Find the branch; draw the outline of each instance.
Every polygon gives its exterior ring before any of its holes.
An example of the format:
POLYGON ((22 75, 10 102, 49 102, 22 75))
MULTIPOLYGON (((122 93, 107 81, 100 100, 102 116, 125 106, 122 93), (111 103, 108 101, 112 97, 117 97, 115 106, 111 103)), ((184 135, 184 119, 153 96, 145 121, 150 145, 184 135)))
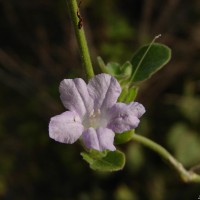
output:
POLYGON ((180 162, 175 159, 167 150, 160 145, 149 139, 145 137, 140 135, 134 134, 133 136, 133 140, 138 142, 149 148, 158 154, 164 159, 168 162, 168 164, 174 168, 174 169, 178 174, 183 181, 187 183, 200 183, 200 175, 190 170, 191 171, 187 171, 180 162))
POLYGON ((75 31, 76 37, 80 51, 82 61, 84 65, 84 66, 89 79, 90 78, 94 76, 94 73, 92 65, 88 48, 85 33, 83 27, 83 20, 80 14, 80 10, 79 9, 81 1, 79 2, 79 6, 77 5, 77 1, 75 0, 67 0, 68 6, 70 13, 73 26, 75 31))

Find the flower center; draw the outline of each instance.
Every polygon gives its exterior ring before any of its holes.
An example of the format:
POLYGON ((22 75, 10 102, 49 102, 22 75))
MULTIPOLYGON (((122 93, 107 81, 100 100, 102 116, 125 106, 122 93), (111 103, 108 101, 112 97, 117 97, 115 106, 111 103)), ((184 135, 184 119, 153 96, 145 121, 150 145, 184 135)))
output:
POLYGON ((94 112, 94 110, 90 113, 89 120, 89 126, 95 128, 97 128, 98 127, 100 122, 101 114, 100 110, 98 108, 97 112, 94 112))
POLYGON ((105 128, 107 125, 107 121, 105 117, 103 117, 101 112, 99 108, 97 111, 94 111, 94 110, 91 112, 87 118, 88 119, 85 119, 83 123, 85 128, 89 128, 92 127, 96 129, 96 128, 103 127, 105 128))

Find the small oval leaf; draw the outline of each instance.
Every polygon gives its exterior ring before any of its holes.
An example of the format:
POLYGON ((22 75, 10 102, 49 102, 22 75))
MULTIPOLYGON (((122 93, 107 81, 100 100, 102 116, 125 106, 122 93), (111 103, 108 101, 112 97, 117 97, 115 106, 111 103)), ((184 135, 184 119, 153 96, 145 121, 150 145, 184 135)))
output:
POLYGON ((131 79, 134 83, 135 82, 143 81, 149 78, 156 72, 162 68, 165 64, 167 64, 171 57, 171 52, 170 48, 162 44, 157 43, 151 44, 150 45, 152 46, 146 45, 142 47, 136 52, 131 60, 131 63, 133 68, 132 72, 133 71, 131 79))
POLYGON ((125 162, 125 155, 121 151, 115 150, 117 151, 108 151, 106 155, 102 157, 97 156, 96 158, 94 154, 90 154, 89 152, 82 152, 81 155, 86 162, 89 163, 91 169, 105 172, 109 172, 121 170, 124 166, 125 162))

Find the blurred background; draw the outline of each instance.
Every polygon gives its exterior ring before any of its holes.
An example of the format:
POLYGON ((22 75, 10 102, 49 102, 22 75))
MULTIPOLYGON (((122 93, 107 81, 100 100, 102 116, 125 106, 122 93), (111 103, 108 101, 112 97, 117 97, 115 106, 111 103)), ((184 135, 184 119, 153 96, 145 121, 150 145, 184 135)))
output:
MULTIPOLYGON (((48 137, 48 124, 51 117, 64 111, 59 95, 58 88, 60 82, 63 78, 86 77, 85 73, 82 67, 80 57, 65 0, 36 0, 32 1, 22 0, 0 0, 0 142, 0 200, 101 200, 107 199, 120 200, 182 200, 197 199, 200 194, 200 184, 183 184, 175 172, 167 166, 159 156, 139 144, 132 142, 119 147, 126 153, 127 159, 126 166, 122 171, 113 173, 101 173, 90 170, 88 165, 81 158, 80 153, 82 149, 79 144, 67 145, 57 143, 48 137)), ((173 55, 169 64, 141 86, 137 100, 145 105, 147 111, 137 131, 138 134, 147 136, 165 147, 188 168, 200 164, 200 18, 200 0, 168 0, 164 1, 154 0, 103 0, 99 1, 83 0, 81 9, 91 54, 96 73, 100 72, 96 58, 99 54, 106 62, 116 61, 122 64, 131 57, 135 50, 139 47, 151 41, 155 35, 162 33, 162 37, 157 41, 168 45, 172 50, 173 55)))

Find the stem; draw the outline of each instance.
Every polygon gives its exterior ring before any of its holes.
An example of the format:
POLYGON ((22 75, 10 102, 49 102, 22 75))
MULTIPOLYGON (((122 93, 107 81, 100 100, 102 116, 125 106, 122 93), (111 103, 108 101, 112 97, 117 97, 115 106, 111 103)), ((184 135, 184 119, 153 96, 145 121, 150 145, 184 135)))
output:
POLYGON ((175 159, 167 150, 160 145, 149 139, 143 136, 135 134, 133 134, 133 140, 138 142, 149 148, 158 154, 169 163, 169 165, 173 167, 179 175, 181 179, 185 182, 190 183, 188 182, 193 182, 200 183, 200 175, 199 175, 192 171, 187 171, 180 162, 175 159))
POLYGON ((94 76, 94 73, 92 65, 88 48, 86 39, 85 34, 83 27, 78 27, 79 20, 80 20, 77 15, 77 11, 79 14, 79 9, 76 0, 67 0, 67 2, 70 13, 74 28, 78 44, 80 51, 82 61, 87 74, 88 78, 90 78, 94 76))

